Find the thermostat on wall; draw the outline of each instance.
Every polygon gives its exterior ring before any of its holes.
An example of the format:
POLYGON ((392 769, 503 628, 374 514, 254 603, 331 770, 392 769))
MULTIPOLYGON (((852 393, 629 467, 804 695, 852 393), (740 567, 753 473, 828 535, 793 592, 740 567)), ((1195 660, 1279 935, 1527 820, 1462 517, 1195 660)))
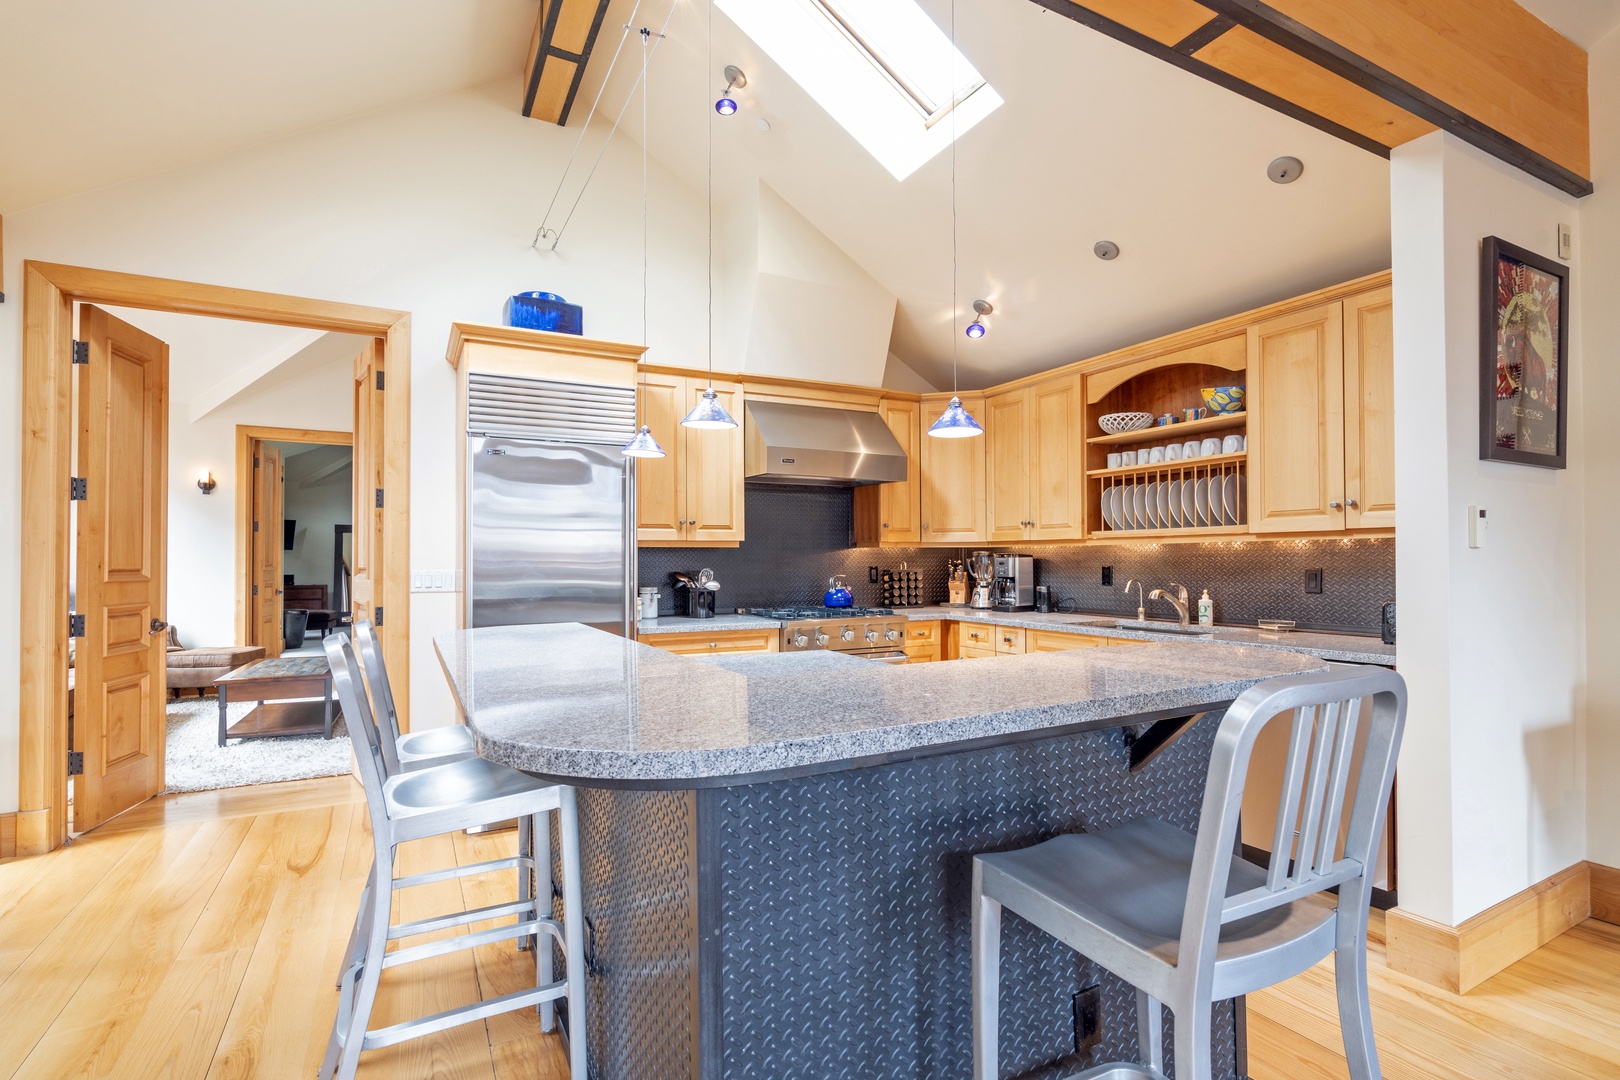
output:
POLYGON ((1484 506, 1473 505, 1468 508, 1468 546, 1474 550, 1485 547, 1488 521, 1488 511, 1484 506))

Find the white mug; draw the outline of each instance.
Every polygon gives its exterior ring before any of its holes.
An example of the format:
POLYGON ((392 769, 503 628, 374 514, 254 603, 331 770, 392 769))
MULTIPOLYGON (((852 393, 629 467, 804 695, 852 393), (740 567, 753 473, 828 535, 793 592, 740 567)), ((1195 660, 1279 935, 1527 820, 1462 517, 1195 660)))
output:
POLYGON ((1221 440, 1214 437, 1208 437, 1201 441, 1200 452, 1200 456, 1213 456, 1221 453, 1221 440))
POLYGON ((1112 469, 1121 467, 1122 461, 1122 454, 1118 452, 1114 452, 1107 455, 1107 468, 1112 469))
POLYGON ((1182 445, 1173 443, 1168 445, 1164 449, 1166 462, 1181 460, 1183 449, 1182 445))
POLYGON ((1246 452, 1247 446, 1247 440, 1246 435, 1239 436, 1239 449, 1246 452))
POLYGON ((1134 451, 1126 451, 1121 454, 1121 466, 1135 466, 1137 463, 1137 453, 1134 451))
POLYGON ((1165 459, 1165 449, 1161 446, 1154 446, 1149 452, 1149 464, 1155 464, 1162 463, 1165 459))
POLYGON ((1222 442, 1222 453, 1228 454, 1237 453, 1242 447, 1242 440, 1240 436, 1233 434, 1225 437, 1222 442))
POLYGON ((1182 445, 1183 457, 1188 460, 1194 459, 1200 456, 1200 443, 1196 440, 1191 440, 1182 445))

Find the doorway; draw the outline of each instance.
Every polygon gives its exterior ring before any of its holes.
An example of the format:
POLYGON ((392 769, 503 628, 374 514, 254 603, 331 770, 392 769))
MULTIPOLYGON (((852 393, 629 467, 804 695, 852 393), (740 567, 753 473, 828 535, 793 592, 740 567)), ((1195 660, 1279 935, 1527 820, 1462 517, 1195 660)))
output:
MULTIPOLYGON (((161 524, 148 516, 138 535, 110 527, 98 535, 79 557, 106 582, 100 596, 76 596, 85 636, 66 610, 74 533, 68 506, 83 486, 133 500, 121 483, 131 460, 111 451, 85 455, 75 475, 77 382, 87 311, 100 304, 364 335, 371 341, 354 363, 354 489, 375 496, 362 502, 368 512, 353 524, 350 610, 379 624, 383 649, 397 681, 408 679, 409 316, 403 312, 31 261, 24 264, 23 407, 24 420, 22 545, 19 810, 16 829, 17 854, 41 854, 67 841, 69 771, 83 767, 76 791, 80 808, 94 799, 97 821, 141 801, 162 787, 161 756, 152 736, 165 705, 162 650, 147 639, 163 637, 165 597, 152 579, 162 579, 161 524), (69 691, 69 656, 75 642, 100 665, 75 670, 76 688, 69 691), (149 595, 131 598, 119 593, 136 577, 149 595), (69 728, 70 701, 74 718, 98 718, 69 728), (104 556, 117 546, 118 565, 104 556)), ((166 450, 153 445, 149 423, 141 432, 143 469, 166 450)), ((138 494, 156 499, 168 480, 160 471, 138 494)), ((114 388, 129 398, 133 380, 124 377, 114 388)), ((106 425, 120 439, 134 431, 106 425)), ((104 513, 123 512, 110 502, 104 513)))

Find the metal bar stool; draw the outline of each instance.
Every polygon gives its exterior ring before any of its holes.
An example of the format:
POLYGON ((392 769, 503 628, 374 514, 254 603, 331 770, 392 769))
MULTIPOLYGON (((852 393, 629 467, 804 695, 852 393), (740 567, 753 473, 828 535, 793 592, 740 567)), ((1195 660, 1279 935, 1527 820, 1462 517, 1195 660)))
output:
MULTIPOLYGON (((337 1013, 319 1077, 353 1080, 361 1053, 521 1008, 536 1007, 566 997, 572 1029, 569 1048, 571 1075, 580 1080, 587 1077, 583 929, 577 817, 573 788, 546 783, 476 756, 390 776, 386 768, 381 737, 361 687, 361 672, 353 647, 342 634, 324 640, 337 693, 350 729, 362 733, 365 745, 356 744, 356 757, 365 790, 374 843, 374 872, 359 915, 356 955, 343 973, 337 1013), (459 876, 473 868, 456 868, 397 878, 391 873, 398 844, 513 818, 528 820, 554 812, 559 814, 564 920, 549 917, 550 897, 521 896, 516 901, 390 926, 393 891, 459 876), (537 986, 380 1029, 367 1029, 383 972, 388 968, 506 940, 532 937, 544 942, 543 934, 563 946, 567 977, 559 982, 543 977, 539 957, 550 955, 550 946, 536 949, 537 986), (512 915, 516 923, 387 951, 388 942, 512 915)), ((517 867, 524 878, 535 859, 521 855, 498 863, 517 867)))
POLYGON ((370 620, 355 620, 354 637, 377 720, 383 754, 390 775, 425 764, 442 764, 448 758, 475 755, 476 749, 471 730, 465 724, 451 724, 402 734, 399 729, 396 709, 381 649, 370 620))
POLYGON ((1248 690, 1229 708, 1217 733, 1196 837, 1152 818, 1093 833, 1062 835, 1024 850, 975 856, 972 889, 974 1080, 998 1077, 999 932, 1003 908, 1013 911, 1138 989, 1138 1041, 1148 1077, 1164 1071, 1161 1002, 1173 1011, 1175 1073, 1178 1080, 1211 1080, 1211 1003, 1260 990, 1306 970, 1333 952, 1344 1046, 1353 1080, 1380 1080, 1365 973, 1370 885, 1367 873, 1381 836, 1405 720, 1406 688, 1398 673, 1380 668, 1332 667, 1328 672, 1266 680, 1248 690), (1255 739, 1267 722, 1290 713, 1291 737, 1269 870, 1234 857, 1242 795, 1255 739), (1365 744, 1355 751, 1363 700, 1371 698, 1365 744), (1347 829, 1340 830, 1350 778, 1359 765, 1347 829), (1337 903, 1326 891, 1338 887, 1337 903))

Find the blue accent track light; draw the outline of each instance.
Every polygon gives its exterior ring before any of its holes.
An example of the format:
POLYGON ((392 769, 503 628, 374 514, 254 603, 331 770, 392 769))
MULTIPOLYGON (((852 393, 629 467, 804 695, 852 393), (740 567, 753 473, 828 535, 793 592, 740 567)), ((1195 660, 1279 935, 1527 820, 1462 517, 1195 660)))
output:
POLYGON ((724 70, 726 85, 721 97, 715 102, 715 111, 722 116, 732 116, 738 111, 738 103, 731 97, 731 91, 735 88, 746 87, 747 83, 746 75, 734 65, 728 65, 724 70))
POLYGON ((967 326, 965 332, 967 337, 974 339, 982 338, 988 331, 987 316, 992 313, 994 309, 990 302, 983 300, 975 300, 972 305, 976 315, 974 321, 967 326))

